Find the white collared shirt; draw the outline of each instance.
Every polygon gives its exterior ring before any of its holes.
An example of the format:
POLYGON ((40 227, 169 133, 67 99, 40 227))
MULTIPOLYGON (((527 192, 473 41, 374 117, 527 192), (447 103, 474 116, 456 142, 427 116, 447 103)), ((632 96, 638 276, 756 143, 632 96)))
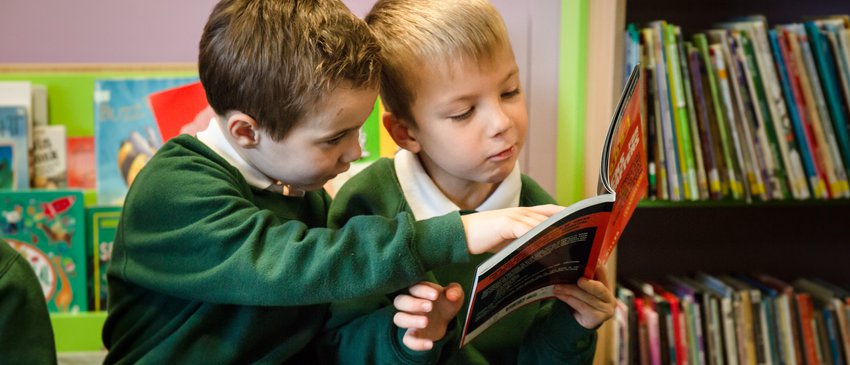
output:
POLYGON ((206 129, 197 133, 196 138, 203 143, 223 158, 240 172, 248 184, 259 189, 274 191, 289 196, 304 196, 304 191, 292 188, 287 185, 268 177, 258 170, 241 156, 237 152, 234 148, 228 141, 215 117, 213 118, 206 129))
MULTIPOLYGON (((443 194, 425 171, 418 158, 414 153, 402 149, 396 153, 394 163, 396 174, 405 198, 413 213, 415 219, 422 220, 446 214, 451 212, 461 210, 458 206, 443 194)), ((518 162, 507 178, 503 180, 491 195, 475 210, 483 211, 515 207, 519 206, 521 186, 521 174, 518 162)))

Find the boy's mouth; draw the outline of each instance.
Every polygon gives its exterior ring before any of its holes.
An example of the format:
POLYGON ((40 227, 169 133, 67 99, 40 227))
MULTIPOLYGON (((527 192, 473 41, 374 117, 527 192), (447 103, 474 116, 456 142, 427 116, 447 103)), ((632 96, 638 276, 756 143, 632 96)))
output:
POLYGON ((516 145, 513 145, 508 148, 496 154, 490 156, 489 159, 495 161, 502 161, 507 159, 511 157, 515 154, 517 149, 516 145))

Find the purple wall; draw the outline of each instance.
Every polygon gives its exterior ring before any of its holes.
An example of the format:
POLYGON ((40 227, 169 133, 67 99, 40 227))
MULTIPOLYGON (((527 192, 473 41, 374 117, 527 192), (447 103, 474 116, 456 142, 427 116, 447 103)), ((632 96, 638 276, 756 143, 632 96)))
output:
MULTIPOLYGON (((83 0, 69 1, 47 0, 1 0, 0 9, 0 63, 146 63, 197 62, 197 45, 204 23, 217 0, 156 0, 134 1, 83 0)), ((518 21, 524 24, 528 12, 525 4, 503 0, 494 2, 504 14, 509 27, 518 21)), ((370 8, 375 0, 344 0, 354 13, 363 16, 370 8)))

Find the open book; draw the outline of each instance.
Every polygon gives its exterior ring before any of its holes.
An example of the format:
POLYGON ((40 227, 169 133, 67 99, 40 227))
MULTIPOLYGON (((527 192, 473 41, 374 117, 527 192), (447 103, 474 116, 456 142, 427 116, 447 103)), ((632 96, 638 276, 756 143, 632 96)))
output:
POLYGON ((606 263, 639 200, 647 190, 647 170, 640 110, 640 69, 636 66, 632 71, 615 111, 603 148, 598 191, 599 195, 579 201, 553 216, 507 246, 478 267, 461 342, 463 347, 496 321, 525 304, 553 297, 553 284, 576 283, 580 277, 592 278, 597 267, 606 263))

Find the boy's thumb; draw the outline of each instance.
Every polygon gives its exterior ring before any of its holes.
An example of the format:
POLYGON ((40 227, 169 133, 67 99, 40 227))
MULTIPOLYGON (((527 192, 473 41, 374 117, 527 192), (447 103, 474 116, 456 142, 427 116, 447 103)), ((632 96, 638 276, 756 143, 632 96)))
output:
POLYGON ((445 292, 446 297, 449 301, 454 302, 462 300, 464 296, 464 291, 460 284, 455 282, 450 284, 446 287, 445 292))

